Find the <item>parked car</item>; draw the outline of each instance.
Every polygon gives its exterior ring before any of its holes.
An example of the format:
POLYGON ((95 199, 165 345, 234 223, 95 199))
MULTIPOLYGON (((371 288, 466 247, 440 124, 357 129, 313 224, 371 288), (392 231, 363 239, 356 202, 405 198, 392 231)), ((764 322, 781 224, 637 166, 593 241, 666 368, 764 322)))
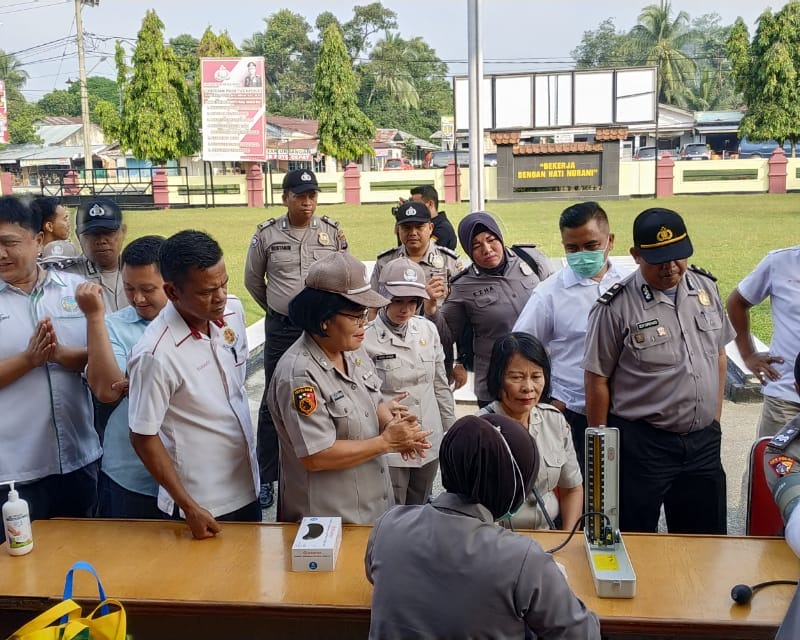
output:
MULTIPOLYGON (((449 163, 454 160, 454 151, 437 151, 432 154, 430 162, 430 168, 446 168, 449 163)), ((465 167, 469 166, 469 151, 458 151, 456 154, 458 166, 465 167)))
POLYGON ((404 158, 393 158, 386 161, 383 168, 384 171, 403 170, 413 170, 414 168, 410 161, 404 158))
MULTIPOLYGON (((738 150, 740 159, 757 158, 768 158, 779 145, 775 140, 770 140, 763 142, 752 142, 744 138, 740 142, 738 150)), ((788 140, 783 143, 783 151, 787 157, 791 157, 791 144, 788 140)), ((796 155, 800 158, 800 142, 796 146, 796 155)))
POLYGON ((684 146, 680 152, 680 160, 711 160, 711 150, 709 145, 704 143, 691 143, 684 146))
MULTIPOLYGON (((656 146, 644 146, 639 148, 634 156, 634 160, 653 160, 656 156, 656 146)), ((661 157, 666 154, 674 158, 675 154, 673 150, 669 149, 658 149, 658 156, 661 157)))

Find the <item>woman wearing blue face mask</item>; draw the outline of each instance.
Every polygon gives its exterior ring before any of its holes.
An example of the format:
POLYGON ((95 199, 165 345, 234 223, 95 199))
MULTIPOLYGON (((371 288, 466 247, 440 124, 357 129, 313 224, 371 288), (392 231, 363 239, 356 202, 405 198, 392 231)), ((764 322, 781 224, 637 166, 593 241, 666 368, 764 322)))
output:
POLYGON ((479 411, 477 415, 494 414, 507 416, 524 426, 540 452, 541 462, 533 488, 517 513, 507 519, 513 527, 529 529, 558 528, 571 529, 582 513, 583 503, 583 477, 577 461, 570 429, 560 411, 548 403, 550 388, 550 363, 545 349, 537 339, 525 333, 512 333, 495 341, 490 360, 487 385, 495 400, 479 411))
POLYGON ((374 585, 369 639, 418 638, 502 638, 523 640, 533 632, 537 637, 564 640, 599 640, 600 634, 598 619, 571 591, 553 559, 531 538, 517 535, 493 524, 522 505, 537 473, 539 458, 535 443, 518 423, 502 415, 464 416, 446 432, 439 451, 444 492, 427 505, 394 507, 378 519, 370 536, 365 559, 367 577, 374 585))

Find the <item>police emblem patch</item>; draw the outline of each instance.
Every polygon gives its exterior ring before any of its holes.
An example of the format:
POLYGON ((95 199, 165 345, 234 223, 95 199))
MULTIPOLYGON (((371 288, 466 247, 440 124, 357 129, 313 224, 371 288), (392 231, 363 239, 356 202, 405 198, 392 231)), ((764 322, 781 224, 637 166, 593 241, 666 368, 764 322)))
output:
POLYGON ((236 334, 230 327, 226 327, 223 332, 223 336, 226 344, 231 345, 235 343, 236 339, 236 334))
POLYGON ((301 415, 308 416, 312 414, 317 408, 317 401, 314 389, 312 386, 302 386, 293 390, 293 399, 295 408, 301 415))
POLYGON ((522 273, 526 276, 532 275, 533 271, 531 267, 526 262, 522 261, 520 261, 520 269, 522 273))
POLYGON ((66 296, 61 299, 61 305, 63 310, 69 312, 74 312, 78 310, 78 304, 73 296, 66 296))
POLYGON ((769 465, 778 476, 785 476, 791 471, 795 463, 795 459, 782 455, 771 458, 768 462, 769 465))
POLYGON ((251 242, 251 246, 255 247, 258 243, 259 242, 257 233, 252 237, 251 242))
POLYGON ((331 243, 329 235, 325 232, 320 232, 318 235, 318 240, 319 244, 323 246, 327 246, 331 243))
POLYGON ((430 263, 434 268, 441 269, 444 265, 444 258, 438 254, 433 254, 430 259, 430 263))
POLYGON ((710 298, 707 292, 702 288, 698 293, 698 300, 702 306, 710 306, 711 302, 710 298))

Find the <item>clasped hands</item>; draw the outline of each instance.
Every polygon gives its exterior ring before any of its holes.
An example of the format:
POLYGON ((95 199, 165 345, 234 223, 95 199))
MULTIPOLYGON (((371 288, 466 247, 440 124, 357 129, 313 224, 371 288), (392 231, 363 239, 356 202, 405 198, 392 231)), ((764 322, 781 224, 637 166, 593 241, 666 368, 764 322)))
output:
POLYGON ((428 438, 432 431, 423 431, 416 416, 411 413, 407 407, 400 402, 408 396, 407 392, 393 397, 389 404, 389 408, 392 415, 391 419, 385 424, 381 435, 387 442, 391 451, 400 453, 404 460, 426 457, 424 451, 432 446, 428 438))

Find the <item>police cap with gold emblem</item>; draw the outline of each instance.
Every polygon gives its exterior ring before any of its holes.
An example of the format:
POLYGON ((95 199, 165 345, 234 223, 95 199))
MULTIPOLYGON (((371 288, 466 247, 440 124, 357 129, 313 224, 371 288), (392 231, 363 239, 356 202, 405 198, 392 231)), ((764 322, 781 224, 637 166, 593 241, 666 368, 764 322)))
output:
POLYGON ((674 211, 663 208, 650 208, 640 213, 634 221, 633 230, 634 245, 643 260, 650 264, 659 264, 689 258, 693 253, 693 247, 687 232, 685 224, 680 215, 674 211))

